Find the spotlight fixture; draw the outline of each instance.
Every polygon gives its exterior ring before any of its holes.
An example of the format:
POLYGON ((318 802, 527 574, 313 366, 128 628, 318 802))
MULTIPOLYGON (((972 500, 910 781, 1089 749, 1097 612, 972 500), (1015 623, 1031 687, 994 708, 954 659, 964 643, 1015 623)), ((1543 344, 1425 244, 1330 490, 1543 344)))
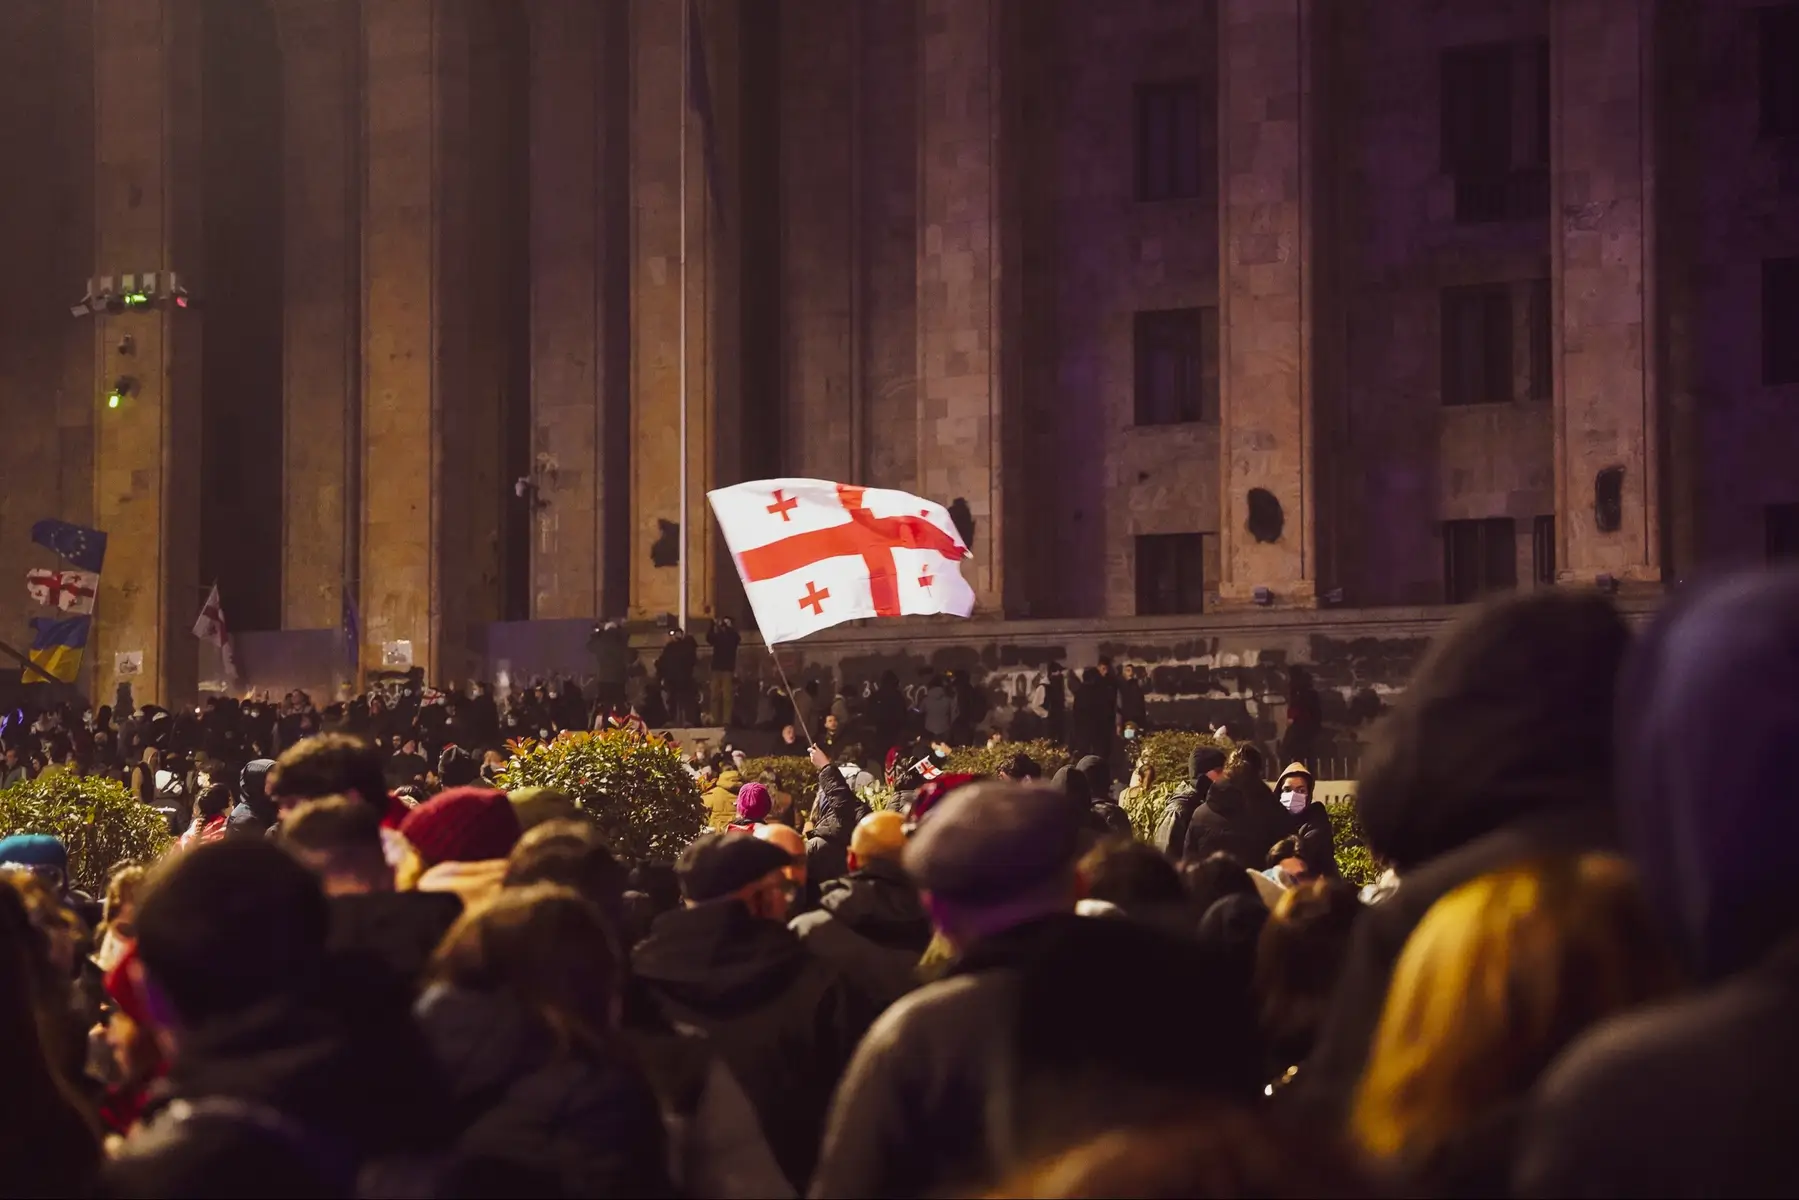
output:
POLYGON ((116 410, 120 408, 128 397, 135 392, 137 384, 135 379, 129 376, 120 376, 115 380, 106 396, 106 405, 109 410, 116 410))

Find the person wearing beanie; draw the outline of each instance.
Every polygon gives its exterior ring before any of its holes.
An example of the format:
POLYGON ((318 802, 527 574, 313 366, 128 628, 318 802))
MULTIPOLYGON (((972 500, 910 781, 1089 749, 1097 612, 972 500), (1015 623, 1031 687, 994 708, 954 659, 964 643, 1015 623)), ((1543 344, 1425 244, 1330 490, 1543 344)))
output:
POLYGON ((876 811, 863 818, 853 832, 847 858, 849 872, 823 886, 816 910, 796 916, 789 926, 810 949, 839 967, 884 1009, 918 985, 917 965, 933 934, 930 919, 900 861, 905 845, 904 818, 895 811, 876 811))
POLYGON ((0 869, 14 869, 23 870, 39 877, 60 895, 66 890, 68 879, 68 858, 66 846, 58 837, 46 834, 16 834, 0 840, 0 869))
POLYGON ((1194 748, 1189 757, 1189 780, 1179 787, 1169 799, 1153 834, 1153 845, 1174 860, 1182 859, 1188 829, 1194 813, 1205 800, 1211 787, 1222 775, 1226 760, 1226 753, 1215 745, 1203 744, 1194 748))
POLYGON ((728 828, 741 831, 749 831, 766 822, 772 809, 772 797, 764 784, 754 781, 741 784, 736 799, 736 818, 728 828))
POLYGON ((396 873, 396 885, 403 889, 453 892, 470 908, 500 889, 510 853, 522 834, 518 816, 507 793, 472 786, 449 789, 409 812, 398 828, 411 853, 396 873))

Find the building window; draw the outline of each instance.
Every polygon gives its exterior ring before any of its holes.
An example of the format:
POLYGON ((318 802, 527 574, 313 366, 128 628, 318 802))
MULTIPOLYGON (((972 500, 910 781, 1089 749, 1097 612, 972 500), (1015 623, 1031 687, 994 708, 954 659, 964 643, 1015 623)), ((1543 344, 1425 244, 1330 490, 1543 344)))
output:
POLYGON ((1761 328, 1764 385, 1772 386, 1799 383, 1799 258, 1765 259, 1762 265, 1761 328))
POLYGON ((1136 195, 1139 200, 1208 199, 1215 195, 1215 119, 1208 90, 1197 78, 1177 81, 1137 85, 1135 100, 1135 153, 1136 195))
POLYGON ((1546 279, 1531 280, 1528 285, 1526 310, 1529 362, 1528 392, 1530 400, 1545 401, 1553 399, 1553 336, 1550 281, 1546 279))
POLYGON ((1553 515, 1542 515, 1534 518, 1532 530, 1533 574, 1537 584, 1547 586, 1556 584, 1556 566, 1555 519, 1553 515))
POLYGON ((1135 424, 1156 425, 1218 421, 1219 357, 1217 308, 1195 308, 1134 313, 1134 364, 1135 424))
POLYGON ((1799 561, 1799 503, 1780 503, 1767 506, 1765 510, 1765 547, 1767 561, 1772 564, 1799 561))
POLYGON ((1456 220, 1465 224, 1547 216, 1549 201, 1549 101, 1548 40, 1531 40, 1457 47, 1442 51, 1440 126, 1443 170, 1454 180, 1456 220))
POLYGON ((1454 406, 1510 402, 1513 398, 1512 349, 1512 302, 1510 285, 1500 284, 1444 288, 1441 295, 1441 392, 1443 404, 1454 406))
POLYGON ((1445 572, 1445 595, 1448 603, 1466 603, 1492 592, 1513 589, 1516 585, 1516 547, 1515 522, 1510 518, 1482 519, 1444 522, 1445 572))
POLYGON ((1216 581, 1208 576, 1208 560, 1216 570, 1216 535, 1185 533, 1179 534, 1141 535, 1135 538, 1137 615, 1197 614, 1204 611, 1207 592, 1216 590, 1216 581), (1208 539, 1212 543, 1210 561, 1208 557, 1208 539))
POLYGON ((1762 7, 1758 14, 1760 128, 1763 135, 1771 137, 1799 137, 1799 72, 1794 69, 1799 60, 1799 4, 1786 3, 1762 7))

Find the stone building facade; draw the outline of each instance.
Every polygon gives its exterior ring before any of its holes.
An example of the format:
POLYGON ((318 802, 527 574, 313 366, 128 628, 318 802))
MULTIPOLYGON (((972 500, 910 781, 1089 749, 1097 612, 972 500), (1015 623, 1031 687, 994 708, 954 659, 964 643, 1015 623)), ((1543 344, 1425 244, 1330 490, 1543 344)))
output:
MULTIPOLYGON (((401 656, 442 680, 492 672, 500 626, 660 616, 678 608, 682 377, 686 378, 688 611, 700 620, 743 605, 703 493, 746 478, 802 474, 920 491, 972 521, 980 667, 1106 650, 1215 671, 1333 656, 1332 639, 1415 642, 1474 596, 1513 587, 1613 587, 1636 609, 1696 571, 1799 553, 1799 92, 1799 5, 1746 0, 286 0, 12 0, 0 7, 1 233, 11 286, 0 293, 0 563, 48 565, 27 531, 45 515, 94 524, 112 535, 85 684, 110 698, 122 653, 143 653, 136 698, 183 699, 200 682, 190 625, 214 578, 236 625, 264 636, 339 626, 350 595, 364 671, 401 656), (87 278, 178 270, 197 305, 69 318, 87 278)), ((809 670, 849 675, 889 642, 896 662, 949 663, 910 627, 848 630, 794 650, 809 670)), ((1223 679, 1170 670, 1155 693, 1169 713, 1232 692, 1223 679)), ((1337 699, 1402 682, 1409 651, 1371 654, 1337 699)), ((1280 669, 1245 692, 1257 713, 1280 708, 1280 669)), ((32 607, 17 588, 0 613, 15 634, 32 607)))

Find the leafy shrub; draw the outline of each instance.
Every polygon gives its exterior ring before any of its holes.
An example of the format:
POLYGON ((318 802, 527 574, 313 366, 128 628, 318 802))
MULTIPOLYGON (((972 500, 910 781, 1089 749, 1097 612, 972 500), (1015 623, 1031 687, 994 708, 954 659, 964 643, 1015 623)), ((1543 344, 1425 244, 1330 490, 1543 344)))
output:
POLYGON ((1067 747, 1044 738, 1027 742, 1003 742, 990 746, 966 747, 953 751, 942 769, 949 773, 962 773, 980 775, 994 775, 1007 759, 1018 753, 1026 754, 1039 766, 1046 782, 1062 767, 1070 764, 1071 758, 1067 747))
POLYGON ((632 861, 670 861, 705 828, 706 812, 697 783, 684 767, 679 751, 663 738, 612 729, 601 733, 566 731, 547 743, 525 738, 510 744, 512 755, 500 776, 500 785, 509 790, 527 786, 550 787, 565 793, 596 824, 612 852, 632 861))
POLYGON ((140 802, 124 785, 108 779, 58 772, 0 790, 0 836, 26 833, 54 835, 62 840, 68 852, 70 883, 96 896, 104 893, 112 866, 126 860, 150 861, 163 853, 171 842, 164 815, 140 802))
POLYGON ((1180 730, 1166 730, 1149 733, 1142 741, 1137 762, 1139 769, 1146 763, 1152 767, 1157 785, 1187 782, 1189 763, 1192 751, 1201 745, 1214 746, 1228 753, 1234 743, 1217 740, 1208 733, 1180 730))
POLYGON ((1138 841, 1150 842, 1165 810, 1168 800, 1181 785, 1180 781, 1156 782, 1147 788, 1126 789, 1121 795, 1120 804, 1130 818, 1134 835, 1138 841))
POLYGON ((772 774, 777 781, 779 789, 794 797, 798 805, 808 807, 817 788, 818 772, 809 758, 797 756, 760 756, 746 758, 741 769, 742 779, 746 782, 758 779, 764 772, 772 774))
POLYGON ((1347 881, 1360 886, 1376 882, 1383 869, 1367 847, 1353 799, 1343 798, 1325 802, 1325 807, 1332 821, 1335 859, 1340 874, 1347 881))

